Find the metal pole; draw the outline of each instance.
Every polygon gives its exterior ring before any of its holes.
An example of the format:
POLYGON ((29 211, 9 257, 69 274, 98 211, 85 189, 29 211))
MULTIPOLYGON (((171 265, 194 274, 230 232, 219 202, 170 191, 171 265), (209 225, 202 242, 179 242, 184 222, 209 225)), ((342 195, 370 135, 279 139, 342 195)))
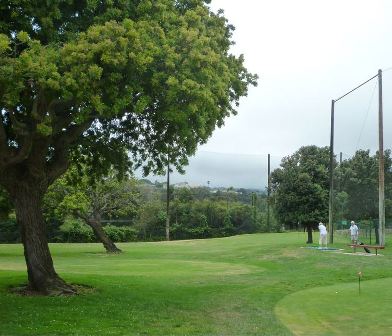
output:
POLYGON ((267 231, 270 232, 270 154, 268 154, 268 175, 267 180, 268 178, 267 187, 267 231))
POLYGON ((166 211, 167 216, 166 217, 166 240, 169 241, 170 239, 170 216, 169 212, 170 202, 170 176, 169 178, 170 172, 170 165, 168 161, 167 168, 167 186, 166 211))
POLYGON ((382 70, 378 70, 379 99, 379 118, 378 122, 379 130, 379 227, 380 245, 385 246, 385 200, 384 195, 385 197, 384 184, 384 160, 383 137, 383 111, 382 88, 382 70))
POLYGON ((329 199, 329 230, 330 234, 329 239, 329 243, 333 244, 333 233, 334 235, 333 229, 334 231, 333 224, 333 170, 334 148, 334 108, 335 102, 336 101, 332 100, 331 107, 331 124, 330 145, 330 154, 329 175, 330 188, 329 199))

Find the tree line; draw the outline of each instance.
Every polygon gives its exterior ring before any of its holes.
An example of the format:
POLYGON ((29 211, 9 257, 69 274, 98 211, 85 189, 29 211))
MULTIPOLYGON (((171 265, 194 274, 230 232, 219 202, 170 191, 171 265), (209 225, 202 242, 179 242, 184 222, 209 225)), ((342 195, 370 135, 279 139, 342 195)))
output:
MULTIPOLYGON (((165 183, 151 182, 145 179, 138 180, 127 175, 120 180, 114 171, 99 180, 93 182, 87 174, 81 175, 75 168, 71 168, 49 188, 43 200, 43 210, 49 242, 102 242, 107 252, 121 252, 115 243, 129 241, 159 241, 165 239, 165 225, 167 217, 166 204, 167 191, 165 183)), ((240 189, 229 188, 211 189, 207 187, 179 187, 171 186, 169 190, 170 208, 169 206, 170 235, 171 239, 187 239, 221 237, 239 234, 267 231, 266 207, 267 203, 266 193, 242 188, 240 189)), ((20 237, 13 208, 3 189, 0 198, 1 218, 0 223, 0 242, 20 242, 20 237)))
MULTIPOLYGON (((271 175, 273 204, 276 217, 285 226, 291 228, 306 227, 308 234, 308 243, 312 242, 312 230, 316 228, 318 222, 328 222, 329 188, 329 147, 304 146, 292 155, 285 157, 282 161, 280 168, 276 169, 271 175)), ((334 185, 333 196, 334 200, 333 219, 334 223, 344 223, 353 220, 368 224, 372 228, 377 229, 375 222, 378 217, 378 153, 371 155, 370 150, 358 150, 348 159, 338 162, 334 157, 334 185)), ((391 150, 386 150, 384 154, 385 158, 385 208, 387 220, 392 218, 392 165, 391 150)))
MULTIPOLYGON (((305 226, 308 232, 308 242, 312 242, 312 231, 319 221, 328 221, 329 174, 329 147, 305 146, 293 154, 284 158, 279 168, 271 173, 272 195, 268 201, 265 193, 244 189, 221 189, 213 190, 206 187, 180 188, 170 187, 169 192, 170 205, 169 214, 171 239, 187 239, 220 237, 245 233, 263 232, 267 231, 266 207, 269 202, 273 213, 270 230, 279 232, 281 225, 291 229, 305 226)), ((89 169, 73 166, 67 173, 50 186, 43 200, 43 213, 46 221, 49 241, 56 242, 102 242, 108 252, 121 252, 114 242, 137 241, 157 241, 165 239, 165 224, 167 219, 166 202, 167 192, 165 183, 153 183, 146 179, 137 180, 129 176, 119 177, 115 170, 95 181, 88 173, 89 169)), ((371 155, 369 150, 359 150, 352 157, 341 162, 334 161, 334 223, 354 220, 369 224, 378 217, 378 154, 371 155)), ((4 189, 0 189, 0 242, 14 242, 21 241, 11 201, 4 189)), ((391 153, 388 149, 385 153, 385 165, 386 219, 392 218, 392 172, 391 153)))

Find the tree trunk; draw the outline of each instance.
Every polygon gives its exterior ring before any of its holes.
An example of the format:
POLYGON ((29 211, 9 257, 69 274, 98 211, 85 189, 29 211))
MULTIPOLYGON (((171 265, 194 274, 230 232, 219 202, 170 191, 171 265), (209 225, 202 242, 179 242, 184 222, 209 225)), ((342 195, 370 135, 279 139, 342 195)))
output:
POLYGON ((105 248, 107 253, 121 253, 122 251, 121 249, 117 248, 117 247, 114 243, 108 236, 103 229, 103 228, 99 220, 95 219, 90 219, 86 220, 86 222, 93 230, 94 233, 97 239, 103 244, 105 248))
POLYGON ((312 244, 313 243, 312 230, 312 224, 307 224, 306 227, 307 231, 308 239, 306 243, 308 244, 312 244))
POLYGON ((43 195, 38 186, 31 183, 28 187, 24 182, 19 182, 17 189, 12 193, 14 199, 17 221, 21 230, 21 236, 24 248, 24 254, 27 266, 28 278, 29 283, 27 290, 34 291, 46 295, 75 294, 76 292, 74 288, 66 283, 56 274, 48 245, 45 229, 45 224, 42 213, 41 204, 43 195))

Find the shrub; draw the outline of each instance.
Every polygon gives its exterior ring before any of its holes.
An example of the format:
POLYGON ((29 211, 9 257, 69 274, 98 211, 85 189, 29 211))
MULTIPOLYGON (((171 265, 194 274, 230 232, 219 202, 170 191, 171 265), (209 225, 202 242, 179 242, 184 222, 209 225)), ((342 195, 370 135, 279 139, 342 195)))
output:
POLYGON ((16 222, 16 219, 9 219, 0 222, 0 243, 13 243, 20 242, 20 235, 18 226, 16 222))
POLYGON ((138 232, 136 229, 126 226, 118 226, 108 225, 104 227, 104 230, 111 240, 115 242, 126 242, 137 241, 138 232))
POLYGON ((60 226, 59 230, 61 233, 61 240, 64 242, 95 242, 95 237, 92 229, 82 222, 81 220, 72 218, 67 218, 64 223, 64 224, 60 226))

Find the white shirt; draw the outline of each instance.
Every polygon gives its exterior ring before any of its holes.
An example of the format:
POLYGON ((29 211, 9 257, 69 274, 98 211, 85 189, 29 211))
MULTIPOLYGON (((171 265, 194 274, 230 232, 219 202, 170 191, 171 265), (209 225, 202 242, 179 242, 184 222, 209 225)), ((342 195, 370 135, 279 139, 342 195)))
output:
POLYGON ((356 224, 350 226, 351 235, 357 235, 359 230, 356 224))
POLYGON ((327 235, 327 231, 326 227, 322 224, 321 223, 318 227, 320 232, 320 235, 327 235))

